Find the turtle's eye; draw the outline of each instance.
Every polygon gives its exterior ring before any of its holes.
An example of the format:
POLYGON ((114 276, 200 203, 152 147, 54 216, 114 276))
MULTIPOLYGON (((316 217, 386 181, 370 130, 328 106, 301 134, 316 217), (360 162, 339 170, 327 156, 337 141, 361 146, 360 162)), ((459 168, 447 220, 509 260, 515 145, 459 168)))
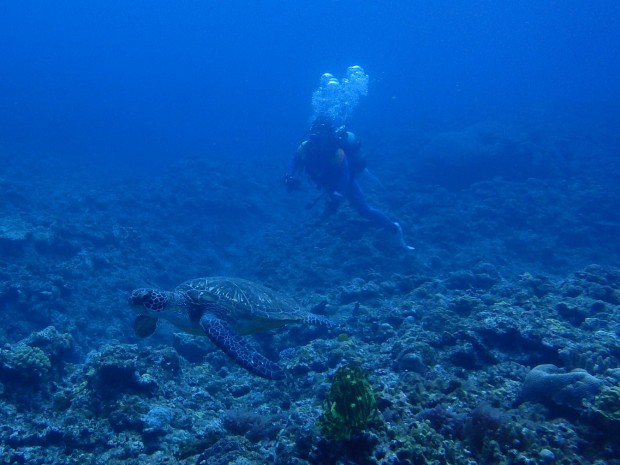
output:
POLYGON ((139 289, 135 289, 131 294, 128 300, 129 305, 138 306, 136 305, 141 305, 144 303, 145 299, 148 295, 148 290, 146 289, 141 288, 139 289))

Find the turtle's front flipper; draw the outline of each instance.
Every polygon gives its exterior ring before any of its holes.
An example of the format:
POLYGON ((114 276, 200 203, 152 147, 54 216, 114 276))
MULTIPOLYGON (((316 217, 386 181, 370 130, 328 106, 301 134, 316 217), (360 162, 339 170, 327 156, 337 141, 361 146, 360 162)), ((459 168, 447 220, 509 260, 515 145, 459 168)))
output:
POLYGON ((262 355, 250 348, 232 329, 227 323, 223 321, 208 315, 204 315, 200 320, 200 325, 205 333, 213 343, 221 349, 238 364, 249 372, 261 377, 272 380, 280 380, 285 378, 285 374, 281 367, 266 358, 262 355))
POLYGON ((156 318, 145 315, 138 315, 135 320, 134 325, 134 332, 138 337, 143 338, 147 337, 153 334, 156 328, 158 319, 156 318))

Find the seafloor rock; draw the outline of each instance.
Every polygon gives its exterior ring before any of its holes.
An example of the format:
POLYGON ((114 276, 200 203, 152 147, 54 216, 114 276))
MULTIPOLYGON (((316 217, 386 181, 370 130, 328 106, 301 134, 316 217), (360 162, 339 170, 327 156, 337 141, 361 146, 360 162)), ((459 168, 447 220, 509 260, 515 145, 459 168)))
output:
POLYGON ((534 176, 547 175, 552 164, 551 156, 541 157, 536 147, 527 135, 511 127, 495 122, 483 122, 471 126, 461 131, 451 131, 442 133, 433 138, 420 152, 416 158, 416 177, 425 182, 432 182, 448 187, 463 187, 476 182, 500 176, 510 179, 523 179, 534 176))
POLYGON ((415 353, 408 352, 403 354, 398 360, 398 369, 404 371, 412 371, 416 373, 422 374, 428 370, 422 358, 419 354, 415 353))
POLYGON ((174 412, 166 406, 156 405, 149 410, 142 418, 144 425, 144 433, 148 435, 157 435, 164 434, 171 430, 170 424, 174 416, 174 412))
POLYGON ((345 304, 362 299, 378 298, 381 290, 379 287, 374 281, 366 281, 360 278, 354 278, 349 284, 342 286, 340 296, 340 302, 345 304))
POLYGON ((29 337, 13 345, 6 345, 4 349, 0 350, 0 377, 8 386, 32 387, 37 386, 49 379, 53 369, 58 376, 61 372, 63 355, 70 351, 72 347, 72 337, 68 334, 61 334, 54 327, 50 326, 41 331, 32 333, 29 337))
POLYGON ((23 250, 24 246, 31 235, 32 234, 31 227, 19 218, 8 217, 0 218, 0 255, 11 256, 18 254, 23 250))
POLYGON ((182 356, 188 361, 196 363, 203 361, 207 354, 210 352, 208 344, 206 344, 203 338, 198 338, 192 335, 187 335, 189 334, 175 332, 173 335, 173 346, 177 353, 182 356))
POLYGON ((25 241, 31 233, 31 228, 22 220, 18 218, 6 217, 0 219, 0 242, 6 242, 17 243, 25 241))
POLYGON ((500 281, 499 277, 485 272, 480 272, 465 270, 450 273, 446 281, 446 286, 450 289, 462 290, 469 289, 478 289, 487 290, 500 281))
POLYGON ((34 332, 26 339, 22 342, 30 346, 42 349, 52 362, 60 362, 63 356, 71 350, 73 346, 73 339, 70 334, 58 332, 54 326, 48 326, 48 327, 38 332, 34 332))
POLYGON ((582 409, 583 401, 594 397, 599 391, 603 385, 603 381, 593 376, 584 370, 578 369, 566 373, 551 363, 534 367, 525 378, 522 393, 523 400, 538 402, 551 407, 566 407, 577 410, 582 409))
POLYGON ((137 346, 118 345, 120 346, 104 346, 100 351, 89 354, 87 363, 89 367, 88 373, 91 388, 102 398, 115 397, 126 392, 136 392, 149 393, 157 388, 157 382, 150 374, 146 373, 144 363, 140 363, 140 358, 137 346))
POLYGON ((506 359, 517 360, 525 365, 536 365, 545 361, 559 363, 558 349, 566 344, 560 332, 563 328, 556 328, 548 322, 541 321, 539 325, 523 317, 524 309, 518 306, 509 305, 505 302, 498 302, 487 310, 479 313, 477 317, 478 321, 472 322, 472 329, 476 336, 475 350, 479 351, 484 348, 486 353, 482 353, 487 360, 502 360, 506 359))

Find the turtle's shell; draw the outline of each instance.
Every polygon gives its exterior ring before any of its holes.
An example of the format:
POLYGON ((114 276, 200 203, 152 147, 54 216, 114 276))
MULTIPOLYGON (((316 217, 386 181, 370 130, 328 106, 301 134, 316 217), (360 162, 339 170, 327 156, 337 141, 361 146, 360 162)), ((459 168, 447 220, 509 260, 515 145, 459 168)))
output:
POLYGON ((291 322, 302 320, 307 315, 294 301, 279 294, 274 291, 256 283, 242 279, 225 277, 208 277, 190 280, 178 286, 175 290, 186 295, 190 303, 216 315, 217 317, 225 320, 230 324, 241 334, 253 333, 279 327, 291 322))

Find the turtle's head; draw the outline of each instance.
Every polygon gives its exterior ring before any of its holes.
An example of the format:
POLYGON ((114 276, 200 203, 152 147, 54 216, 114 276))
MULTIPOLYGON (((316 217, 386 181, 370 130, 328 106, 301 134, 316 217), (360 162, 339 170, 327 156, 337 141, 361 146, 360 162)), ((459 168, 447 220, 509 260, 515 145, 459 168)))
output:
POLYGON ((169 294, 171 293, 153 289, 139 288, 132 292, 128 302, 131 307, 139 313, 146 314, 154 316, 158 314, 168 306, 170 299, 169 294))

